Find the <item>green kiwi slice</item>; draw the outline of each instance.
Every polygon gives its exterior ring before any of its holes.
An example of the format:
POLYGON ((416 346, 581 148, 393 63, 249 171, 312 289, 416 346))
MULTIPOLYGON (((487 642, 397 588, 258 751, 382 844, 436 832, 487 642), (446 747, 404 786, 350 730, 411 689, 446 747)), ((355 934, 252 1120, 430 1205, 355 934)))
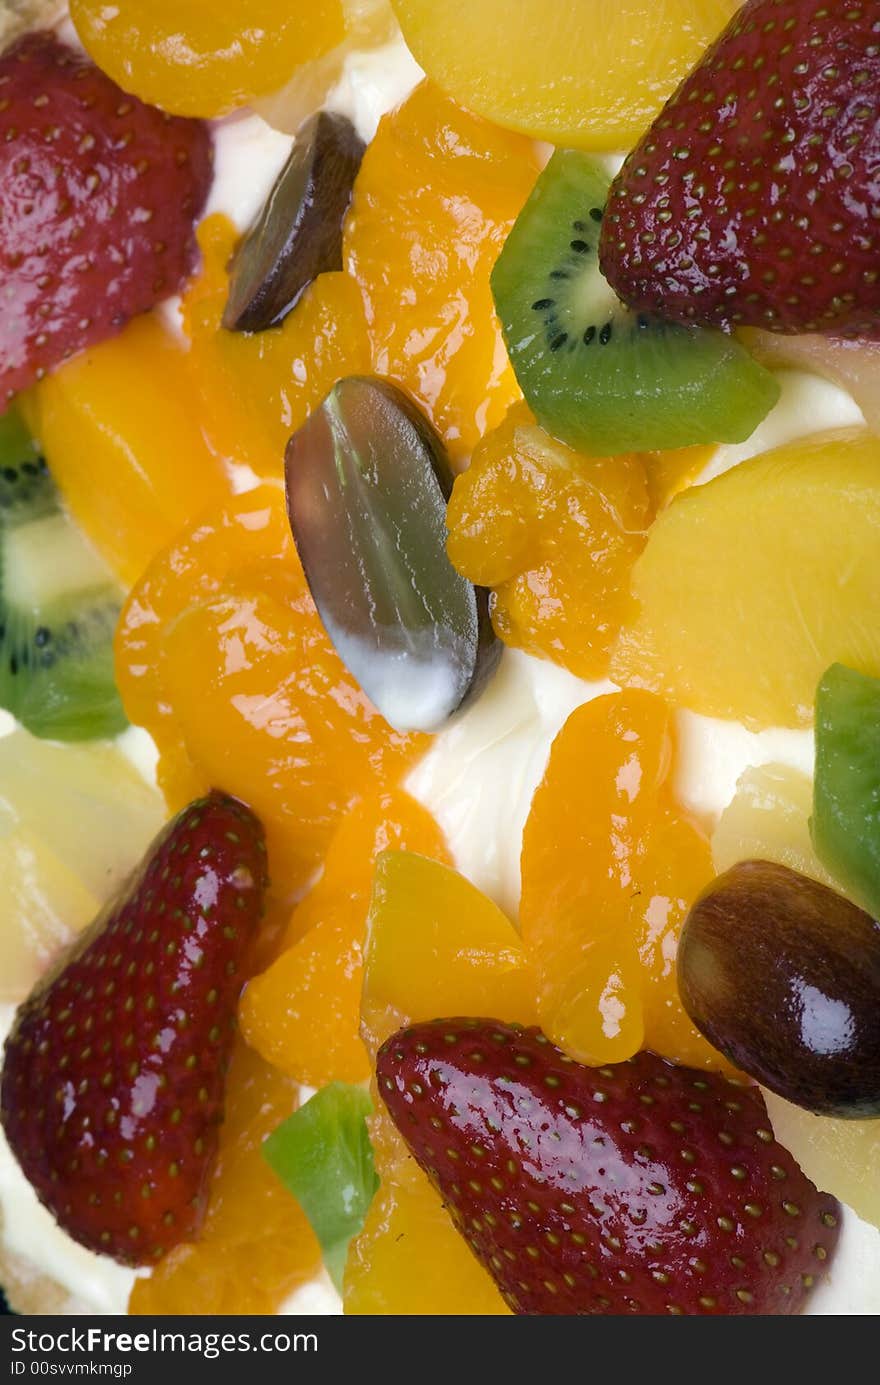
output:
POLYGON ((717 330, 674 324, 629 309, 616 297, 598 266, 598 239, 610 179, 596 161, 580 151, 560 150, 552 156, 510 233, 492 274, 492 289, 514 371, 528 403, 543 427, 573 448, 592 455, 677 448, 700 443, 743 442, 779 398, 779 383, 732 337, 717 330))
POLYGON ((41 455, 15 412, 0 417, 0 705, 16 716, 33 735, 60 740, 80 740, 113 736, 127 725, 113 677, 113 637, 122 595, 97 555, 61 508, 57 490, 41 455))

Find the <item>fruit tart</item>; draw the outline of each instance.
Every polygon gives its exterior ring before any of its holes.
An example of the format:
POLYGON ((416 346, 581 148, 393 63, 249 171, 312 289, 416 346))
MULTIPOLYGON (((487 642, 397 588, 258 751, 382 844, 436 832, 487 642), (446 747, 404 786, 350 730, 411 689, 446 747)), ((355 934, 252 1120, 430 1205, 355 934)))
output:
POLYGON ((503 4, 498 0, 226 0, 213 8, 183 0, 4 0, 0 7, 0 709, 0 1019, 0 1277, 14 1310, 189 1315, 342 1312, 358 1315, 866 1315, 880 1312, 880 463, 876 393, 880 328, 880 7, 875 0, 638 0, 503 4))

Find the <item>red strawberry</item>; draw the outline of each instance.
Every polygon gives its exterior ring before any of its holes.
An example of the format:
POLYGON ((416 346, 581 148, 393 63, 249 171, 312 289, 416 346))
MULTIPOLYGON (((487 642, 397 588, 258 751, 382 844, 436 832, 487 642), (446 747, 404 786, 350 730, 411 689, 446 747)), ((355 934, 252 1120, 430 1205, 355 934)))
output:
POLYGON ((151 1262, 182 1240, 193 1240, 202 1221, 223 1107, 225 1076, 232 1044, 236 1003, 244 979, 243 961, 258 927, 266 878, 263 830, 255 816, 235 799, 215 793, 183 810, 157 839, 123 897, 111 905, 21 1007, 7 1042, 0 1094, 0 1116, 10 1146, 36 1192, 71 1237, 130 1266, 151 1262))
POLYGON ((772 1135, 759 1091, 674 1065, 648 1052, 615 1067, 592 1069, 573 1063, 539 1032, 488 1020, 452 1019, 420 1024, 389 1038, 376 1059, 379 1089, 408 1146, 441 1193, 453 1220, 517 1314, 672 1314, 711 1315, 796 1313, 836 1247, 839 1207, 833 1198, 819 1194, 772 1135))
POLYGON ((114 334, 134 315, 152 308, 160 299, 179 290, 195 260, 194 222, 204 203, 212 176, 212 143, 207 127, 199 121, 172 118, 124 93, 85 57, 62 45, 51 32, 30 33, 0 56, 0 413, 9 398, 76 351, 114 334))
POLYGON ((880 119, 876 100, 880 84, 880 9, 876 0, 829 4, 826 0, 749 0, 668 103, 614 181, 601 236, 599 263, 616 292, 632 307, 672 319, 725 326, 749 324, 780 332, 827 332, 871 335, 880 331, 880 119))

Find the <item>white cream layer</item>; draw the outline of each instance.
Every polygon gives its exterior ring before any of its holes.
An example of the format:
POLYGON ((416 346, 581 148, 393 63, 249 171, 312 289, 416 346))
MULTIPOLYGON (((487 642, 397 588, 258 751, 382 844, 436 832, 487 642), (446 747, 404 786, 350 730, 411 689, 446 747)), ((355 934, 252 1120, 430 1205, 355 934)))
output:
MULTIPOLYGON (((409 776, 408 787, 434 814, 446 833, 457 867, 514 916, 519 902, 519 846, 532 795, 543 773, 552 740, 575 707, 614 686, 583 683, 555 665, 509 650, 493 683, 477 703, 438 735, 429 752, 409 776)), ((96 1313, 124 1313, 134 1275, 108 1259, 91 1254, 70 1240, 38 1202, 0 1135, 0 1206, 4 1244, 68 1289, 86 1307, 96 1313)), ((706 817, 717 816, 730 800, 740 773, 751 766, 776 760, 812 772, 812 733, 772 729, 756 735, 737 724, 680 713, 681 757, 678 790, 685 802, 706 817)), ((217 130, 217 172, 208 210, 225 212, 242 231, 250 224, 290 151, 291 138, 272 129, 260 117, 248 114, 224 122, 217 130)), ((847 394, 826 382, 795 372, 782 375, 783 398, 745 446, 718 449, 702 481, 753 455, 807 433, 861 422, 861 413, 847 394)), ((379 117, 405 96, 421 75, 401 40, 372 53, 353 54, 327 104, 350 115, 366 140, 373 136, 379 117)), ((809 1314, 871 1315, 880 1313, 880 1233, 847 1211, 842 1239, 828 1280, 812 1295, 809 1314)), ((282 1312, 331 1314, 340 1312, 339 1297, 324 1274, 293 1295, 282 1312)), ((127 750, 151 779, 156 755, 144 733, 128 733, 127 750)), ((4 1037, 13 1013, 0 1006, 0 1037, 4 1037)))

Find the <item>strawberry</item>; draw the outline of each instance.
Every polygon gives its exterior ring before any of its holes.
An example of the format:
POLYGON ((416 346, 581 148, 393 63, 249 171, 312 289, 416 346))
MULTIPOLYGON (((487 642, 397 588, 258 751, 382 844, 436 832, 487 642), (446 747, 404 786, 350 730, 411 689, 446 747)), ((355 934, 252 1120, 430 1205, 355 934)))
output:
POLYGON ((880 84, 880 8, 875 0, 831 4, 824 0, 749 0, 679 88, 624 165, 612 187, 600 240, 600 264, 614 289, 631 307, 671 319, 723 326, 752 325, 787 333, 819 331, 843 335, 875 335, 880 329, 880 123, 876 100, 880 84))
POLYGON ((711 1074, 680 1068, 648 1052, 615 1067, 592 1069, 575 1064, 536 1030, 489 1020, 457 1019, 422 1023, 392 1036, 378 1053, 378 1087, 403 1138, 440 1192, 456 1225, 493 1278, 513 1311, 522 1314, 790 1314, 798 1312, 815 1277, 821 1276, 836 1245, 839 1208, 833 1197, 819 1194, 785 1150, 774 1140, 760 1092, 711 1074))
POLYGON ((41 1200, 75 1241, 131 1266, 151 1262, 182 1240, 193 1239, 202 1221, 223 1107, 225 1075, 233 1038, 236 1003, 244 979, 243 962, 257 929, 266 882, 264 833, 255 815, 235 800, 216 792, 184 809, 156 840, 123 896, 111 904, 21 1007, 7 1042, 0 1094, 0 1118, 12 1150, 41 1200))
POLYGON ((13 393, 26 387, 70 355, 115 333, 130 319, 179 289, 195 262, 194 221, 203 206, 212 176, 212 141, 202 122, 170 117, 126 94, 85 57, 61 44, 50 31, 28 34, 0 57, 0 275, 4 305, 0 317, 0 413, 13 393))

